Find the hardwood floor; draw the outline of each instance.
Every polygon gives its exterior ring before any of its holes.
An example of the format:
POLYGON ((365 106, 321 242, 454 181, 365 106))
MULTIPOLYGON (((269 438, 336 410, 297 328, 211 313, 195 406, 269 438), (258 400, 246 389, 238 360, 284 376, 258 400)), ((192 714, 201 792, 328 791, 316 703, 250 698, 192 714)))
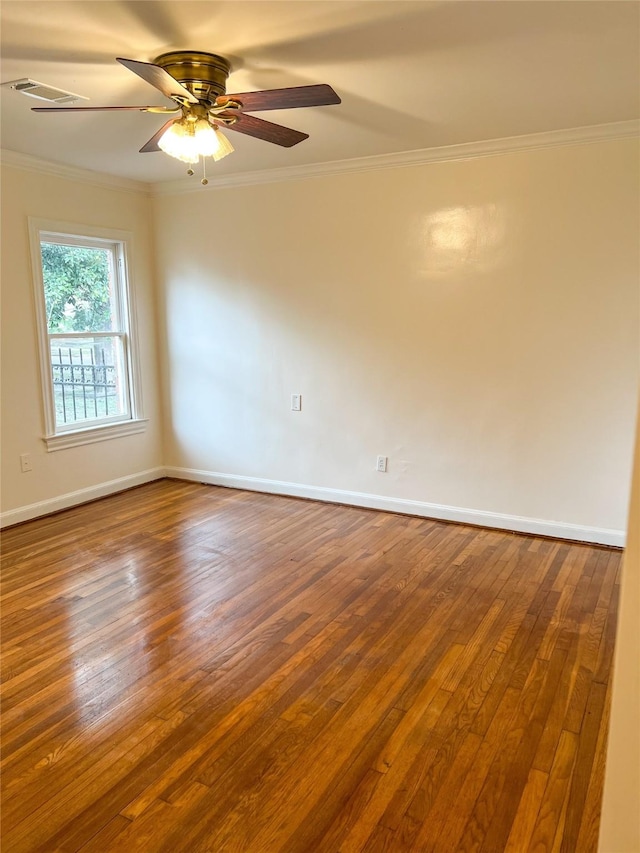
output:
POLYGON ((619 551, 369 511, 179 482, 162 481, 5 531, 3 539, 3 851, 31 851, 201 851, 241 853, 383 851, 582 853, 596 851, 618 589, 619 551))

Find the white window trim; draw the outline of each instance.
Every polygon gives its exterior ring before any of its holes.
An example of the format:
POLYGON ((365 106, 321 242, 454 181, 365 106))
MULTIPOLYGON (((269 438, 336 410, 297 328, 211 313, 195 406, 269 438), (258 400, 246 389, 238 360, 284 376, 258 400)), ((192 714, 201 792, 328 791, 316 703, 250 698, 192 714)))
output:
POLYGON ((43 439, 49 452, 138 433, 145 430, 148 422, 143 413, 142 388, 134 291, 130 270, 133 251, 133 236, 131 232, 114 229, 29 217, 29 226, 34 304, 38 338, 38 347, 43 407, 44 434, 43 439), (119 289, 126 294, 121 307, 126 322, 128 344, 125 348, 128 376, 129 412, 120 420, 110 420, 101 424, 90 421, 78 426, 62 429, 56 426, 51 361, 42 269, 41 241, 47 234, 81 241, 85 238, 106 244, 118 244, 123 276, 127 286, 119 289))

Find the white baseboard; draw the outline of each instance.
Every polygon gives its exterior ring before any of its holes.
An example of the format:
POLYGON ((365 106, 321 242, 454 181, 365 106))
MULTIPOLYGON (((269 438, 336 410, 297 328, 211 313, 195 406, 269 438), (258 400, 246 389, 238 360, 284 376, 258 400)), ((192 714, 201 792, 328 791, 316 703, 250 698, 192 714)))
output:
POLYGON ((177 467, 158 467, 42 501, 0 513, 0 528, 46 515, 165 477, 240 489, 330 502, 486 527, 616 547, 624 547, 626 535, 622 530, 599 528, 457 507, 351 491, 327 488, 274 480, 177 467))
POLYGON ((158 467, 71 492, 49 499, 0 513, 0 528, 8 526, 49 514, 146 483, 166 477, 165 468, 158 467))
POLYGON ((599 528, 457 507, 336 489, 331 489, 281 481, 177 467, 166 467, 165 472, 167 477, 221 486, 350 505, 504 530, 616 547, 624 547, 626 535, 622 530, 599 528))

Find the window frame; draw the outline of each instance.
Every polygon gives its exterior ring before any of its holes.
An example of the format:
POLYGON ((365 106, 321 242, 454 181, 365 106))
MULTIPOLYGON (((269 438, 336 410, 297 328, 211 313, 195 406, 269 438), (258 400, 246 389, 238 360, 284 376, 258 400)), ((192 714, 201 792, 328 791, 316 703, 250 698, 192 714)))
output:
POLYGON ((37 331, 44 433, 43 440, 49 452, 140 432, 145 429, 148 421, 143 415, 141 378, 135 303, 129 262, 133 249, 132 232, 29 217, 29 228, 34 302, 37 331), (114 309, 118 329, 106 332, 50 332, 48 328, 44 287, 41 246, 42 242, 110 250, 113 259, 114 309), (51 339, 89 338, 101 336, 119 339, 122 354, 124 393, 126 410, 123 414, 60 425, 56 421, 51 352, 51 339))

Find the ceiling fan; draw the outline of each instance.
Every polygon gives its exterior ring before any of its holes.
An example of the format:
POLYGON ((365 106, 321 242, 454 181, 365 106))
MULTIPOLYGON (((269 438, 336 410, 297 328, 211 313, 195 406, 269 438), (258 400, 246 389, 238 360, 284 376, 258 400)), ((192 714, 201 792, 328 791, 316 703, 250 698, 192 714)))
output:
MULTIPOLYGON (((160 55, 153 63, 117 57, 119 62, 175 102, 176 106, 100 106, 78 107, 68 106, 31 108, 36 112, 71 112, 135 110, 172 116, 139 151, 147 153, 160 150, 189 164, 194 164, 209 156, 218 161, 235 149, 220 131, 221 127, 285 147, 291 147, 308 138, 307 134, 252 116, 248 112, 339 104, 342 100, 328 84, 319 84, 226 95, 226 82, 231 70, 230 64, 224 57, 206 52, 175 51, 160 55)), ((207 183, 206 174, 201 182, 207 183)))

